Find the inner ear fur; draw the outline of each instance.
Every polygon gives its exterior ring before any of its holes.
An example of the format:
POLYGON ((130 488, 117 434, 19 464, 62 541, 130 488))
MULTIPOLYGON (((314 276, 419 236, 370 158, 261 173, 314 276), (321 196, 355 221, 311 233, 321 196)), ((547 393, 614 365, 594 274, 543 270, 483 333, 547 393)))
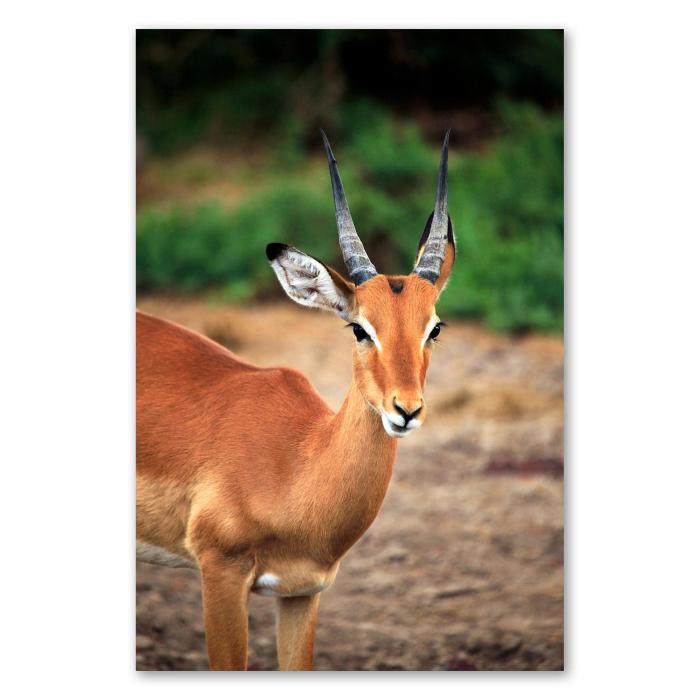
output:
POLYGON ((286 294, 294 301, 302 305, 333 311, 345 319, 349 319, 355 304, 355 285, 320 260, 286 244, 272 243, 267 246, 266 254, 286 294))
POLYGON ((348 280, 342 275, 334 269, 316 258, 313 258, 318 262, 325 267, 339 291, 352 300, 354 298, 355 288, 355 284, 348 280))

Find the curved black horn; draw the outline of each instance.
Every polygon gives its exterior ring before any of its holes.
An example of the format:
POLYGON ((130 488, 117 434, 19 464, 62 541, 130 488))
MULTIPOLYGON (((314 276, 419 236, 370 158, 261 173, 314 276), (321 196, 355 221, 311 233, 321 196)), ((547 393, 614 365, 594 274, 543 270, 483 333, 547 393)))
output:
POLYGON ((336 218, 341 252, 351 280, 358 286, 369 279, 377 275, 377 271, 369 258, 357 233, 350 213, 336 161, 325 133, 321 130, 323 140, 328 160, 336 214, 336 218))
POLYGON ((448 211, 448 186, 447 179, 448 149, 450 130, 448 130, 445 137, 442 150, 438 176, 436 201, 429 232, 423 248, 422 254, 417 262, 413 272, 434 284, 438 278, 445 259, 450 227, 450 223, 448 211))

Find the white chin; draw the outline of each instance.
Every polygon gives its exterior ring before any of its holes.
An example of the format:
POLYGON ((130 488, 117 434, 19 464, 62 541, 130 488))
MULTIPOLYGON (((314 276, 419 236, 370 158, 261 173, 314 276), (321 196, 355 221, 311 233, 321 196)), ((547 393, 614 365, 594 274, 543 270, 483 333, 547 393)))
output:
POLYGON ((386 432, 392 437, 397 438, 401 438, 406 436, 411 430, 410 428, 401 428, 390 421, 386 415, 382 414, 381 417, 383 426, 386 432))

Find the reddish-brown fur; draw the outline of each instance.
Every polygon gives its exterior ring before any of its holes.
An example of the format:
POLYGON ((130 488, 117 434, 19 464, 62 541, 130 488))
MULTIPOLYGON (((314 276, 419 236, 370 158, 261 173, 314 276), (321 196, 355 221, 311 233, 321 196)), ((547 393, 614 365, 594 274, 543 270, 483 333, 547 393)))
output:
POLYGON ((380 274, 356 288, 333 271, 334 279, 352 299, 353 312, 370 321, 381 340, 382 350, 358 342, 353 351, 353 380, 341 409, 334 414, 303 375, 290 368, 261 368, 252 366, 207 338, 172 323, 138 312, 137 322, 137 538, 143 542, 192 561, 201 571, 208 652, 212 669, 243 669, 246 664, 247 632, 247 599, 259 576, 271 572, 280 579, 278 605, 278 649, 281 669, 311 669, 314 631, 320 589, 332 582, 342 557, 374 521, 389 485, 397 442, 384 429, 376 410, 397 401, 407 407, 422 406, 421 419, 426 415, 422 394, 432 343, 420 344, 434 311, 435 302, 450 269, 436 286, 414 275, 388 278, 380 274), (399 294, 390 289, 390 280, 404 282, 399 294))

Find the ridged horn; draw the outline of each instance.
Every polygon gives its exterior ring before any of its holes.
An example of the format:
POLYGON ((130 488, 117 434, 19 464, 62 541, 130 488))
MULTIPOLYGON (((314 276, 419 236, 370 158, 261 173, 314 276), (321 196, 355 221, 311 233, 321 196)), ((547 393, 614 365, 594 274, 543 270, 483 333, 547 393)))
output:
POLYGON ((322 129, 321 132, 328 161, 336 214, 336 219, 342 256, 351 279, 358 286, 377 275, 377 270, 371 262, 357 233, 350 213, 336 161, 325 133, 322 129))
POLYGON ((447 181, 448 149, 450 130, 447 130, 442 149, 437 184, 436 201, 429 232, 423 247, 422 253, 414 268, 413 273, 420 276, 434 284, 439 277, 441 269, 445 259, 450 228, 450 223, 448 211, 448 185, 447 181))

